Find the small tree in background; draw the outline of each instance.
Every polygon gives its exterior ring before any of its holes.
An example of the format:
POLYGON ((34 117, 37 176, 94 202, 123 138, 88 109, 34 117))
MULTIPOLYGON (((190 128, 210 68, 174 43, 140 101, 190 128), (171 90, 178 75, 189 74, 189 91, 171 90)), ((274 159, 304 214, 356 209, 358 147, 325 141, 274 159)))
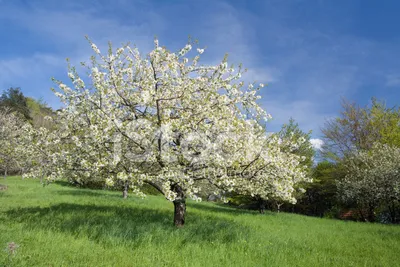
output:
POLYGON ((23 133, 22 129, 25 122, 23 120, 19 114, 6 107, 7 108, 0 108, 0 169, 2 169, 4 173, 4 178, 6 178, 9 172, 14 172, 20 169, 23 162, 24 155, 23 150, 20 145, 20 140, 23 133))
MULTIPOLYGON (((44 147, 48 146, 41 143, 45 140, 43 135, 47 135, 48 130, 54 127, 53 121, 45 118, 48 116, 53 116, 54 112, 43 101, 24 96, 20 88, 11 88, 3 92, 0 98, 1 119, 2 129, 2 140, 3 144, 0 150, 1 158, 0 168, 4 170, 6 176, 8 172, 24 171, 31 170, 38 164, 44 164, 49 161, 43 159, 44 147), (38 146, 33 151, 32 146, 38 144, 38 146), (32 127, 38 129, 34 132, 32 127)), ((43 174, 39 176, 42 180, 43 174)))
POLYGON ((0 107, 7 108, 13 112, 16 112, 21 114, 25 120, 30 120, 31 118, 29 109, 27 105, 27 101, 20 88, 8 88, 10 89, 4 91, 0 97, 0 107))
MULTIPOLYGON (((298 156, 302 159, 301 164, 304 172, 306 172, 308 177, 311 177, 312 173, 312 169, 315 152, 310 141, 311 137, 311 130, 307 133, 301 130, 298 123, 292 118, 290 118, 289 122, 283 125, 280 131, 274 135, 279 141, 279 145, 277 145, 281 151, 298 156), (293 147, 293 143, 300 144, 297 146, 293 147)), ((286 198, 272 193, 272 194, 263 198, 259 196, 256 197, 260 205, 260 213, 264 213, 267 203, 267 199, 280 211, 281 206, 289 200, 286 198)), ((296 202, 295 199, 300 199, 304 193, 304 188, 308 187, 311 180, 305 180, 303 181, 294 181, 294 187, 295 191, 292 192, 293 198, 290 202, 293 204, 296 202)))
POLYGON ((400 109, 396 108, 387 108, 385 104, 373 98, 371 106, 361 107, 355 103, 351 103, 343 99, 341 116, 327 121, 322 129, 324 136, 324 142, 323 153, 326 158, 334 161, 339 162, 347 155, 359 150, 370 150, 375 142, 398 146, 400 145, 400 109))
POLYGON ((375 221, 375 209, 383 204, 390 212, 392 222, 396 222, 400 198, 400 148, 388 145, 376 143, 370 150, 365 150, 359 151, 348 157, 344 162, 344 166, 347 171, 345 178, 338 182, 338 186, 340 197, 345 201, 355 202, 359 208, 360 214, 364 219, 372 222, 375 221))
POLYGON ((371 121, 372 127, 378 130, 379 134, 379 138, 378 139, 379 143, 383 144, 387 144, 393 146, 400 147, 400 107, 394 107, 390 108, 386 107, 385 103, 377 101, 376 99, 373 99, 372 104, 370 111, 371 121))
POLYGON ((301 140, 301 144, 293 150, 290 145, 288 147, 287 142, 283 141, 281 146, 283 150, 287 150, 297 155, 304 157, 304 159, 301 164, 306 167, 310 172, 313 165, 314 165, 314 161, 315 151, 310 141, 312 132, 313 131, 305 132, 301 130, 298 123, 292 118, 290 118, 288 123, 283 125, 281 130, 277 134, 281 140, 291 140, 291 142, 297 142, 301 140))

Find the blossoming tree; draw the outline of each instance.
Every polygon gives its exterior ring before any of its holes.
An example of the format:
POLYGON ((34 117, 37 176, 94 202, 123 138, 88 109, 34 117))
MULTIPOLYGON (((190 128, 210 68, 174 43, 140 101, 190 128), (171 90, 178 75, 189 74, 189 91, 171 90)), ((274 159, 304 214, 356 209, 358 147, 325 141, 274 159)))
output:
POLYGON ((7 108, 1 108, 0 111, 0 167, 4 172, 4 178, 8 177, 7 176, 7 172, 12 170, 16 170, 20 168, 22 159, 21 147, 19 141, 22 133, 21 129, 24 123, 21 117, 16 113, 7 108))
POLYGON ((215 186, 216 190, 234 190, 267 197, 272 194, 293 201, 294 184, 307 179, 303 169, 299 164, 302 158, 287 151, 280 151, 279 139, 267 137, 258 121, 268 119, 269 115, 257 104, 257 91, 264 85, 246 84, 241 80, 242 67, 235 69, 227 64, 227 56, 219 64, 211 66, 200 65, 199 61, 204 49, 193 50, 191 43, 174 53, 159 45, 156 39, 154 49, 145 57, 137 49, 126 45, 113 51, 110 44, 108 53, 102 54, 95 44, 89 41, 94 52, 90 63, 81 63, 88 69, 89 77, 81 77, 74 67, 69 66, 69 75, 73 88, 58 80, 59 90, 54 90, 66 107, 57 113, 58 134, 52 134, 46 141, 52 149, 49 158, 52 165, 48 178, 73 177, 78 180, 97 176, 111 186, 117 182, 122 183, 138 194, 142 194, 141 188, 144 183, 153 186, 175 205, 174 224, 181 227, 185 222, 186 198, 196 199, 200 189, 199 182, 205 181, 215 186))
POLYGON ((396 213, 400 200, 400 148, 385 144, 375 143, 371 150, 362 150, 357 152, 344 161, 344 165, 347 172, 345 179, 339 182, 338 187, 341 196, 344 201, 352 201, 356 203, 360 209, 361 216, 366 220, 371 221, 375 221, 374 210, 380 205, 384 205, 388 208, 393 223, 396 219, 396 213), (368 211, 365 216, 362 211, 368 211))

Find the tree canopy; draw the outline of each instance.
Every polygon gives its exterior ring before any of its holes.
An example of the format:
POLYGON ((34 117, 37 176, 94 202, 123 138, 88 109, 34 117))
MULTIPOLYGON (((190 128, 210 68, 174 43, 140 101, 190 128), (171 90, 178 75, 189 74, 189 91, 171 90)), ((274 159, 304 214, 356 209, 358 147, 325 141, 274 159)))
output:
POLYGON ((341 116, 327 121, 322 129, 324 137, 324 156, 332 160, 338 161, 350 153, 360 150, 370 150, 375 142, 387 144, 400 145, 400 109, 395 107, 391 108, 386 107, 385 103, 379 101, 373 98, 371 106, 361 107, 355 103, 351 103, 343 99, 342 102, 342 109, 341 116))
POLYGON ((370 221, 375 221, 374 209, 380 205, 386 205, 390 211, 393 223, 396 221, 396 213, 395 208, 399 205, 400 197, 400 148, 385 144, 375 143, 370 150, 362 150, 347 158, 344 162, 344 166, 346 170, 346 174, 345 179, 339 181, 338 185, 341 198, 345 201, 355 201, 361 209, 361 216, 364 212, 368 215, 363 216, 370 221))
POLYGON ((23 133, 22 129, 24 122, 20 113, 14 112, 9 108, 5 107, 6 108, 0 108, 0 167, 4 172, 4 177, 6 177, 8 172, 15 171, 19 169, 23 163, 24 150, 21 146, 20 138, 23 133))

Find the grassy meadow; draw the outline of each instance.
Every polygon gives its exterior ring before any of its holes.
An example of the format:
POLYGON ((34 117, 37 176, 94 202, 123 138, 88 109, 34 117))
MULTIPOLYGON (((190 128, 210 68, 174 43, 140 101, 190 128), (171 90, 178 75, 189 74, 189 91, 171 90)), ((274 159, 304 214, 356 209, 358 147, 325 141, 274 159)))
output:
POLYGON ((132 196, 125 200, 121 198, 121 193, 99 190, 77 189, 58 183, 44 187, 40 185, 38 180, 23 180, 19 177, 11 177, 0 182, 8 186, 8 190, 0 191, 0 266, 396 266, 400 266, 400 226, 361 223, 315 218, 292 214, 267 212, 264 216, 254 211, 239 210, 211 203, 189 201, 187 209, 186 224, 184 228, 175 228, 172 223, 173 213, 173 205, 162 197, 152 196, 142 199, 132 196), (15 254, 11 256, 5 248, 11 241, 19 245, 15 254))

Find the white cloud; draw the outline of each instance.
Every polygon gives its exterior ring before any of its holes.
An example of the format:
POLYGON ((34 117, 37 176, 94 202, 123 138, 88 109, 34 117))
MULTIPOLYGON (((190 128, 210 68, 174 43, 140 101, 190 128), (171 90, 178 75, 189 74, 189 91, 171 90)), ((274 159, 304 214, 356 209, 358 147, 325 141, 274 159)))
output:
POLYGON ((30 30, 34 33, 49 41, 49 44, 69 53, 64 55, 70 57, 77 56, 81 56, 89 51, 87 43, 83 37, 87 35, 101 47, 106 47, 108 41, 112 41, 114 45, 118 46, 129 41, 133 41, 137 46, 143 50, 148 50, 148 46, 152 44, 153 37, 157 28, 162 28, 162 18, 153 13, 149 14, 147 22, 137 23, 133 20, 128 24, 122 22, 115 19, 99 15, 94 10, 88 9, 83 9, 79 11, 71 10, 66 10, 60 11, 43 9, 39 8, 31 10, 22 8, 7 12, 0 12, 0 18, 6 19, 22 26, 30 30))
POLYGON ((310 139, 310 142, 315 150, 322 150, 322 147, 324 143, 323 140, 317 138, 315 139, 310 139))
POLYGON ((398 74, 391 74, 386 76, 386 86, 391 87, 393 87, 400 86, 400 75, 398 74))
POLYGON ((270 67, 266 67, 264 68, 251 68, 244 74, 244 78, 252 82, 256 82, 261 83, 259 82, 270 84, 270 83, 274 83, 279 81, 280 73, 278 69, 270 67))
POLYGON ((51 54, 41 54, 37 53, 29 57, 22 57, 0 60, 0 77, 3 82, 8 81, 14 79, 14 80, 29 76, 36 76, 52 68, 59 67, 63 65, 63 63, 65 67, 65 62, 63 59, 51 54))

